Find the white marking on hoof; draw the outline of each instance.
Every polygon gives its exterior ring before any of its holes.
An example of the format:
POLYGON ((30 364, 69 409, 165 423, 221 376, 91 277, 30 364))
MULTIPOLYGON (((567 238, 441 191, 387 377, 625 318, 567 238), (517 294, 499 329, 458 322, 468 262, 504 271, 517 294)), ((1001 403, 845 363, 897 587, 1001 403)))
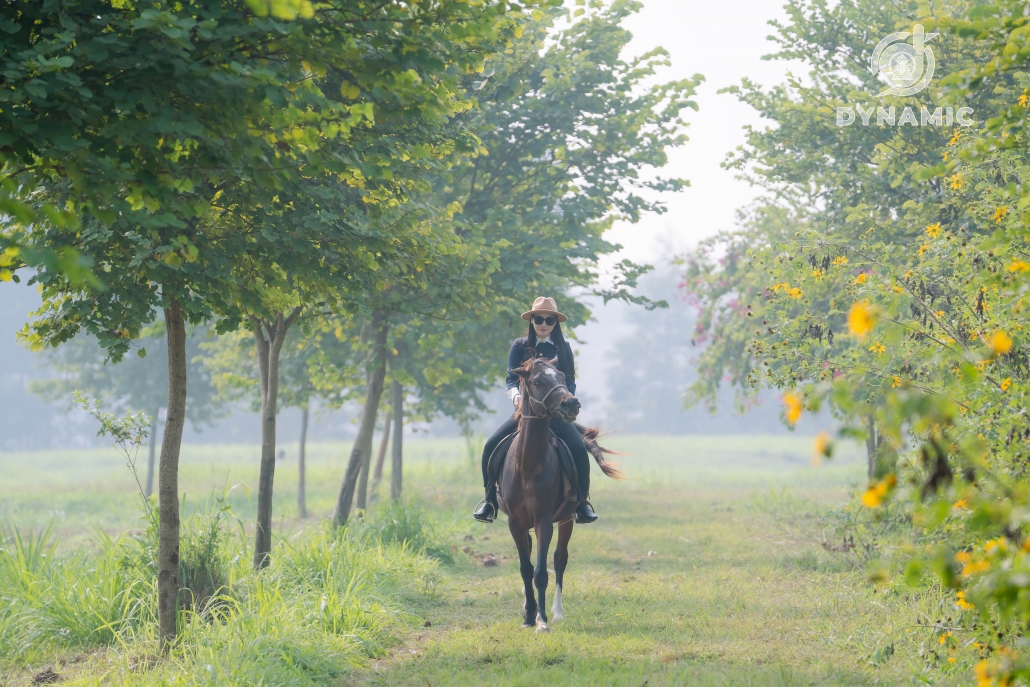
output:
POLYGON ((559 621, 564 619, 562 598, 562 590, 561 586, 556 586, 553 605, 552 606, 552 619, 555 621, 559 621))
POLYGON ((549 626, 545 623, 538 620, 536 628, 536 633, 546 633, 550 632, 549 626))

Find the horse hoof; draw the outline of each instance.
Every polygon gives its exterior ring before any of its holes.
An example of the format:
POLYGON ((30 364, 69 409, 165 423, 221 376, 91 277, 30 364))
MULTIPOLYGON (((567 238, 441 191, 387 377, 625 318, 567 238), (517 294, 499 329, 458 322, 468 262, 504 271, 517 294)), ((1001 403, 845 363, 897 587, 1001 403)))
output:
POLYGON ((536 633, 546 633, 550 632, 549 626, 545 623, 538 623, 536 627, 536 633))
POLYGON ((525 629, 532 629, 536 626, 532 623, 523 623, 522 627, 525 629))

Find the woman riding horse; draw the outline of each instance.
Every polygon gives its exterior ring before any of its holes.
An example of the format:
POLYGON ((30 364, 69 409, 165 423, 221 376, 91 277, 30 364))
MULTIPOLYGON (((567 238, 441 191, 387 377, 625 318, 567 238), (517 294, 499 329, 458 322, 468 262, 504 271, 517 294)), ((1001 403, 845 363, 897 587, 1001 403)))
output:
MULTIPOLYGON (((574 395, 576 391, 574 360, 571 348, 563 336, 560 324, 568 318, 558 311, 554 299, 546 297, 535 298, 532 308, 522 315, 522 319, 530 321, 526 338, 515 339, 509 353, 507 385, 508 395, 516 409, 521 408, 522 400, 519 388, 520 377, 513 372, 535 353, 540 357, 558 360, 557 367, 565 376, 565 387, 574 395)), ((594 522, 598 517, 586 499, 589 492, 590 478, 588 452, 582 436, 576 426, 559 418, 551 418, 550 429, 568 446, 575 462, 582 499, 576 509, 576 523, 583 524, 594 522)), ((498 511, 496 482, 491 481, 488 472, 488 461, 499 443, 518 428, 518 420, 513 413, 494 433, 487 441, 482 454, 482 470, 486 496, 472 516, 477 520, 488 524, 494 520, 498 511)))

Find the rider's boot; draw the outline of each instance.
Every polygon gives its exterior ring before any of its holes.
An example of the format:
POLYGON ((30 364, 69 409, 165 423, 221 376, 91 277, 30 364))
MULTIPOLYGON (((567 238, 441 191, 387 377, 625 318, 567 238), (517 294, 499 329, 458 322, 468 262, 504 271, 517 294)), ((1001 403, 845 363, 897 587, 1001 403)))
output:
POLYGON ((496 485, 493 485, 486 489, 484 501, 481 501, 473 515, 476 520, 485 523, 492 523, 496 516, 498 509, 496 495, 497 489, 496 485))
POLYGON ((598 520, 598 515, 593 511, 592 506, 588 501, 584 500, 577 506, 575 522, 578 524, 588 524, 598 520))

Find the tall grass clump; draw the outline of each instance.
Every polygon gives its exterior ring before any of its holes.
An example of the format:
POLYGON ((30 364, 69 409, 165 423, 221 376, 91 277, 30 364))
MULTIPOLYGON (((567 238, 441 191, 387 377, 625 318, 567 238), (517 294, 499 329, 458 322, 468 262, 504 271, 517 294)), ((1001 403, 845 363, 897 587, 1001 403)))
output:
POLYGON ((389 505, 375 520, 336 530, 324 522, 278 540, 269 567, 257 573, 251 568, 243 523, 232 514, 225 491, 210 498, 207 508, 183 522, 181 552, 180 635, 167 658, 155 657, 157 522, 153 510, 144 505, 145 528, 139 536, 113 538, 98 532, 96 550, 57 555, 57 541, 50 527, 30 536, 6 525, 0 550, 0 669, 16 670, 18 666, 59 657, 62 652, 110 648, 93 654, 81 678, 84 684, 169 685, 245 684, 324 685, 367 660, 384 655, 403 626, 420 621, 403 610, 403 599, 432 593, 438 567, 446 548, 433 538, 433 527, 423 511, 413 504, 389 505))
POLYGON ((404 544, 414 550, 425 554, 447 564, 453 564, 453 556, 448 546, 440 541, 433 521, 421 505, 411 499, 386 502, 377 508, 372 519, 362 527, 362 536, 373 539, 383 544, 404 544))

